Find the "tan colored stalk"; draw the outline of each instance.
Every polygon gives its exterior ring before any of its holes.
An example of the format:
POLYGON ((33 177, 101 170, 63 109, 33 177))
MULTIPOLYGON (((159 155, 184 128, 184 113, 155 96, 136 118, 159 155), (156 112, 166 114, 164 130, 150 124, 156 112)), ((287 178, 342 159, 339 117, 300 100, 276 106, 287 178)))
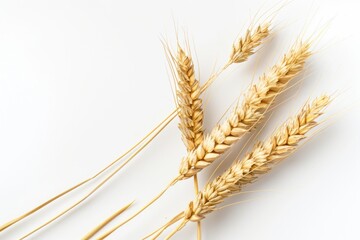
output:
POLYGON ((129 208, 133 203, 134 202, 131 202, 120 209, 118 210, 104 221, 90 232, 84 237, 81 239, 86 240, 87 240, 94 236, 94 235, 98 232, 105 226, 114 219, 129 208))
MULTIPOLYGON (((96 186, 87 194, 81 199, 57 215, 45 223, 33 230, 29 233, 22 237, 22 239, 27 237, 41 229, 65 214, 71 210, 84 201, 98 190, 128 163, 143 149, 173 120, 177 116, 178 109, 176 108, 166 119, 149 133, 148 134, 148 139, 146 136, 139 142, 129 150, 127 152, 129 153, 138 146, 140 146, 138 149, 117 168, 111 173, 100 183, 96 186), (144 143, 141 147, 140 145, 143 143, 144 143)), ((218 76, 222 73, 230 66, 235 62, 231 58, 220 70, 211 75, 209 78, 201 88, 201 94, 218 78, 218 76)), ((63 196, 65 192, 53 198, 52 201, 47 201, 46 204, 42 204, 40 208, 34 209, 29 212, 30 214, 17 218, 15 222, 10 221, 11 225, 5 224, 4 226, 8 227, 19 221, 40 209, 61 196, 63 196)), ((117 159, 100 172, 96 177, 102 173, 120 160, 124 156, 128 154, 125 154, 117 159)), ((71 190, 67 190, 67 193, 75 189, 81 185, 78 186, 74 186, 71 190)), ((253 48, 251 52, 252 53, 244 54, 250 56, 254 52, 253 48)), ((260 24, 269 26, 269 23, 260 24)), ((84 184, 84 182, 80 184, 84 184)), ((4 229, 0 229, 0 231, 4 229)))
POLYGON ((31 215, 49 204, 65 195, 70 192, 91 181, 97 178, 123 158, 143 143, 145 144, 140 148, 142 149, 148 145, 153 138, 154 138, 159 134, 161 129, 165 128, 176 116, 176 109, 171 114, 152 130, 143 137, 138 143, 133 146, 107 166, 89 178, 82 181, 61 193, 55 196, 22 215, 0 226, 0 232, 31 215))
MULTIPOLYGON (((241 160, 234 162, 230 168, 211 182, 206 185, 203 191, 199 193, 195 200, 190 202, 186 210, 176 216, 176 220, 171 221, 173 225, 176 221, 181 221, 180 225, 165 239, 168 239, 185 226, 187 222, 191 221, 196 222, 206 217, 206 215, 216 210, 216 207, 226 199, 234 194, 241 192, 243 186, 256 180, 259 175, 267 173, 272 167, 275 164, 289 156, 297 147, 299 142, 307 136, 304 135, 317 125, 316 119, 322 114, 324 109, 330 102, 330 96, 324 95, 315 99, 311 104, 307 103, 304 106, 295 116, 287 121, 269 138, 264 142, 260 142, 256 144, 252 151, 241 160)), ((155 239, 170 225, 167 224, 156 232, 156 236, 152 239, 155 239)))
MULTIPOLYGON (((203 118, 202 101, 200 97, 201 90, 199 81, 195 77, 195 72, 193 62, 190 53, 190 49, 188 54, 178 45, 178 52, 175 58, 170 51, 169 54, 176 71, 176 87, 177 105, 179 110, 178 115, 180 120, 179 127, 182 134, 182 139, 188 151, 191 151, 203 142, 203 118)), ((201 222, 197 221, 197 239, 201 240, 201 222)), ((197 175, 194 175, 194 183, 195 195, 198 194, 198 180, 197 175)))
POLYGON ((216 126, 213 130, 196 149, 190 152, 184 157, 180 166, 179 175, 171 181, 169 185, 146 205, 130 217, 123 222, 114 227, 111 231, 124 225, 139 214, 164 194, 167 189, 181 180, 184 180, 193 176, 209 165, 217 159, 256 124, 262 119, 266 110, 271 104, 276 96, 282 91, 289 82, 292 79, 304 68, 305 60, 311 55, 310 46, 310 42, 305 42, 297 42, 281 60, 281 61, 270 69, 268 73, 262 75, 256 84, 251 85, 244 97, 243 101, 238 103, 234 110, 222 124, 216 126))

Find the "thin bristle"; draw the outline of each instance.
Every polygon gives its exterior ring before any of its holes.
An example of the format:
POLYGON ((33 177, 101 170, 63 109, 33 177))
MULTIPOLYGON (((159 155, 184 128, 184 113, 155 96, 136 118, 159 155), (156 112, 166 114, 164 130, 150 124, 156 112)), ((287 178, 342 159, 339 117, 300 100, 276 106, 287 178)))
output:
POLYGON ((199 145, 196 149, 188 153, 183 159, 180 167, 179 174, 181 179, 186 179, 192 176, 208 166, 217 159, 246 133, 257 123, 263 118, 265 112, 271 104, 276 96, 284 89, 291 79, 293 79, 303 68, 306 60, 311 54, 309 42, 297 42, 283 58, 280 62, 271 68, 269 72, 261 76, 258 82, 252 85, 244 96, 244 100, 238 103, 237 107, 233 111, 223 123, 215 127, 210 134, 205 137, 203 143, 199 145))

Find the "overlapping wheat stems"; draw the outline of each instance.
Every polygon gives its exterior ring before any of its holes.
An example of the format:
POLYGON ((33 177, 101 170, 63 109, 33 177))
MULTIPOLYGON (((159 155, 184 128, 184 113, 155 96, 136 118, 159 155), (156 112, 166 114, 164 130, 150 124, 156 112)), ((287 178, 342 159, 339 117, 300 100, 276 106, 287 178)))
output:
POLYGON ((205 137, 203 142, 195 149, 187 153, 180 165, 179 175, 170 182, 163 191, 162 191, 147 204, 138 211, 123 222, 119 224, 99 238, 102 239, 135 217, 157 200, 173 185, 179 181, 187 179, 193 176, 208 166, 217 159, 256 124, 262 119, 266 110, 270 105, 274 99, 286 86, 303 68, 306 60, 311 54, 309 41, 297 41, 289 51, 288 53, 284 55, 280 62, 272 67, 269 71, 261 76, 258 82, 250 86, 242 101, 239 102, 233 111, 221 125, 217 125, 210 134, 205 137))
POLYGON ((206 217, 206 215, 216 210, 217 206, 229 197, 241 191, 243 186, 256 180, 259 175, 267 173, 271 169, 273 165, 284 159, 294 152, 297 147, 299 142, 307 136, 304 135, 317 125, 316 119, 322 114, 324 109, 330 102, 330 96, 324 95, 317 98, 311 103, 306 103, 300 111, 293 117, 280 126, 270 138, 263 142, 258 142, 250 153, 246 155, 243 159, 235 161, 230 168, 205 186, 203 191, 198 194, 195 200, 191 201, 185 211, 179 214, 163 227, 156 231, 156 235, 153 239, 157 238, 165 229, 176 222, 181 220, 180 224, 166 239, 170 238, 178 231, 185 226, 187 222, 192 221, 196 222, 206 217))
POLYGON ((104 227, 114 219, 129 208, 133 203, 133 202, 130 203, 124 206, 118 210, 113 214, 110 216, 99 225, 90 232, 83 238, 85 239, 90 239, 92 237, 104 227))
POLYGON ((267 109, 274 99, 295 76, 303 69, 306 60, 311 54, 309 41, 302 42, 300 41, 293 46, 287 54, 285 54, 281 61, 270 69, 270 71, 261 76, 258 82, 252 85, 245 95, 244 98, 222 124, 215 127, 209 135, 205 137, 204 141, 195 150, 190 152, 183 158, 179 172, 179 177, 181 180, 186 179, 192 176, 208 166, 227 150, 256 124, 263 116, 264 111, 267 109))
MULTIPOLYGON (((186 147, 187 151, 191 151, 203 142, 203 119, 202 100, 200 97, 201 91, 199 82, 195 77, 195 73, 194 66, 190 52, 190 49, 187 54, 178 43, 178 52, 175 58, 173 53, 169 53, 173 65, 176 70, 175 78, 176 88, 176 100, 179 111, 178 112, 179 120, 180 118, 179 128, 182 134, 182 139, 186 147)), ((197 239, 201 240, 201 224, 199 220, 197 223, 197 239)), ((198 194, 198 180, 197 175, 194 175, 194 184, 195 194, 198 194)))
MULTIPOLYGON (((26 213, 16 218, 1 226, 0 227, 0 232, 34 213, 40 209, 46 206, 50 203, 72 191, 92 180, 99 176, 123 158, 129 154, 134 151, 125 161, 112 172, 102 181, 96 186, 87 194, 82 198, 78 201, 49 220, 40 226, 23 236, 22 239, 24 239, 29 236, 36 232, 67 213, 83 202, 98 190, 128 163, 141 151, 174 119, 177 115, 178 109, 177 107, 173 112, 168 115, 165 119, 136 144, 129 149, 125 153, 103 169, 97 173, 93 176, 87 179, 68 189, 47 201, 43 203, 26 213)), ((215 73, 213 73, 201 88, 201 94, 217 79, 219 75, 223 72, 230 66, 235 63, 233 59, 229 59, 229 61, 215 73)), ((251 56, 255 49, 244 48, 249 52, 242 54, 245 56, 251 56)), ((261 26, 267 26, 267 30, 270 31, 269 27, 270 23, 266 22, 258 25, 261 26)), ((250 26, 249 29, 253 29, 250 26)), ((240 48, 239 51, 243 51, 240 48)), ((249 31, 252 32, 257 32, 255 31, 249 31)), ((260 42, 264 39, 261 39, 260 42)))

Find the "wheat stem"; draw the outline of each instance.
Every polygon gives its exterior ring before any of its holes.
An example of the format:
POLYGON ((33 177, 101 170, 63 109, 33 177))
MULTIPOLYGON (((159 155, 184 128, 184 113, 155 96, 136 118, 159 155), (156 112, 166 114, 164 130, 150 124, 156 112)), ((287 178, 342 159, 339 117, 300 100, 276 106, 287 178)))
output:
POLYGON ((92 237, 98 232, 105 226, 110 222, 117 217, 122 213, 128 209, 133 203, 134 202, 131 202, 123 207, 117 211, 112 215, 109 217, 99 225, 90 232, 85 236, 81 239, 84 240, 88 240, 92 237))
POLYGON ((177 182, 178 182, 178 178, 175 178, 156 196, 149 202, 144 206, 137 212, 133 215, 124 221, 114 227, 108 231, 104 234, 99 237, 98 239, 104 239, 116 230, 125 224, 130 221, 138 215, 145 209, 152 204, 157 200, 173 185, 177 182))
POLYGON ((64 215, 83 202, 92 195, 106 183, 129 162, 144 148, 148 145, 147 144, 151 142, 153 138, 154 138, 167 126, 170 121, 170 118, 155 132, 156 133, 147 140, 145 144, 138 149, 126 160, 117 168, 111 173, 101 182, 97 185, 92 190, 79 200, 72 205, 61 212, 40 226, 30 232, 20 239, 24 239, 29 236, 46 226, 53 222, 57 219, 64 215))
MULTIPOLYGON (((189 220, 185 219, 169 234, 165 239, 166 240, 168 240, 173 236, 185 226, 188 221, 189 220)), ((153 238, 153 240, 157 239, 155 238, 153 238)))
MULTIPOLYGON (((195 195, 196 197, 199 191, 198 176, 196 173, 193 178, 194 180, 194 187, 195 195)), ((198 221, 197 224, 197 240, 201 240, 202 238, 201 223, 201 221, 198 221)))
POLYGON ((147 146, 155 136, 159 133, 158 129, 162 129, 170 123, 176 116, 177 109, 175 110, 161 122, 153 129, 148 133, 137 143, 130 148, 124 153, 108 165, 95 174, 89 178, 84 180, 61 193, 48 200, 22 215, 6 223, 0 227, 0 232, 34 213, 56 200, 78 188, 83 185, 93 180, 99 176, 114 165, 131 152, 136 148, 148 138, 155 132, 158 131, 158 133, 153 136, 150 140, 146 141, 143 147, 147 146))
POLYGON ((165 230, 171 225, 177 222, 182 219, 183 219, 183 212, 180 213, 173 218, 168 222, 162 226, 158 229, 149 234, 142 239, 144 240, 154 235, 155 234, 157 234, 153 237, 156 238, 162 234, 164 230, 165 230))

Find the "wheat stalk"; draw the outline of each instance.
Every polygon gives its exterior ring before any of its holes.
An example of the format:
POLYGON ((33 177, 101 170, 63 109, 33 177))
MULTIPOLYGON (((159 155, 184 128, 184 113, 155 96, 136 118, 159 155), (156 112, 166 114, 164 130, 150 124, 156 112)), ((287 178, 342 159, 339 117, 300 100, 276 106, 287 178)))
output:
POLYGON ((114 219, 129 208, 133 203, 133 202, 130 203, 124 206, 120 209, 118 210, 104 221, 85 236, 81 239, 83 240, 86 240, 91 238, 92 237, 98 232, 105 226, 114 219))
MULTIPOLYGON (((172 221, 172 224, 178 221, 182 220, 181 224, 165 239, 169 238, 184 226, 187 222, 192 221, 196 222, 204 218, 208 214, 216 210, 217 205, 221 203, 229 197, 241 191, 243 186, 256 180, 259 175, 267 173, 272 167, 276 163, 284 159, 294 152, 300 141, 306 137, 305 134, 317 125, 316 119, 322 114, 324 109, 330 102, 330 96, 324 95, 315 99, 311 104, 306 103, 296 116, 293 117, 280 126, 270 138, 263 142, 257 143, 251 152, 245 156, 242 160, 238 160, 226 171, 204 187, 203 191, 199 193, 195 200, 190 202, 185 211, 177 215, 176 221, 172 221)), ((166 223, 165 228, 160 228, 156 235, 153 239, 159 236, 170 225, 166 223)))
MULTIPOLYGON (((36 212, 40 209, 77 188, 94 179, 104 172, 119 161, 125 156, 137 147, 139 147, 136 151, 111 173, 100 183, 96 186, 84 197, 60 213, 55 216, 50 220, 28 233, 22 238, 25 238, 36 232, 49 224, 65 214, 84 201, 93 194, 114 176, 118 172, 127 164, 159 134, 177 115, 177 107, 173 112, 168 115, 165 119, 152 130, 140 141, 132 147, 124 154, 96 174, 92 177, 83 181, 76 185, 61 193, 49 200, 45 202, 21 216, 14 219, 1 226, 0 227, 0 232, 27 217, 36 212)), ((220 70, 211 75, 209 78, 201 88, 201 94, 217 79, 219 75, 227 69, 233 63, 227 62, 220 70)))

